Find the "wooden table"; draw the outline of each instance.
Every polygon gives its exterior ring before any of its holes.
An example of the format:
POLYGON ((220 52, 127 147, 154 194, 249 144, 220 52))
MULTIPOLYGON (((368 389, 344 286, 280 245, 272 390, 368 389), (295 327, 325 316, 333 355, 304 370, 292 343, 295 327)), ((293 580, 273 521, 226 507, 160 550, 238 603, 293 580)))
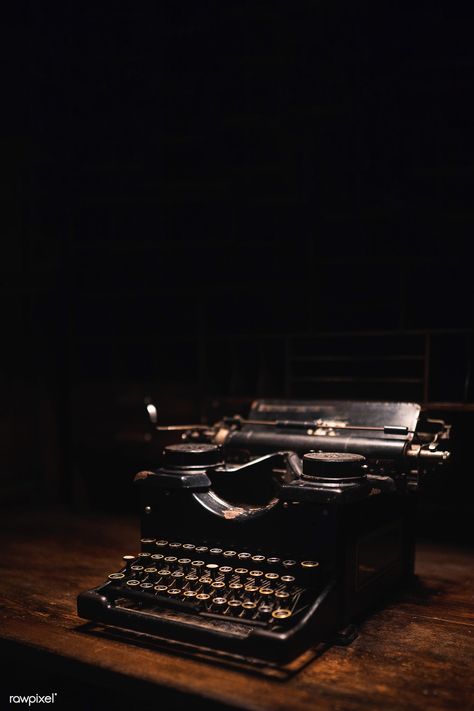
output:
POLYGON ((3 656, 2 703, 9 694, 57 691, 56 708, 191 708, 197 706, 212 709, 226 706, 253 709, 460 709, 474 708, 474 555, 467 550, 420 544, 417 561, 418 584, 415 589, 392 600, 361 624, 359 637, 348 647, 333 647, 320 656, 308 655, 298 672, 279 675, 265 669, 254 671, 215 663, 195 653, 184 656, 156 644, 146 637, 130 634, 128 641, 78 619, 75 613, 76 594, 102 582, 107 572, 117 569, 121 554, 134 551, 138 535, 138 521, 42 512, 3 515, 2 570, 0 578, 0 650, 3 656))

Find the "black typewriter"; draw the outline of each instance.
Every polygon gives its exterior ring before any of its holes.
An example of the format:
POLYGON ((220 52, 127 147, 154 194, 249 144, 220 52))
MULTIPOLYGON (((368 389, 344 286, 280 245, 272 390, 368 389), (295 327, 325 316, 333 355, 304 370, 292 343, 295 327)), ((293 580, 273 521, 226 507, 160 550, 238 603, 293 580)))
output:
MULTIPOLYGON (((316 643, 345 639, 341 631, 395 587, 411 579, 414 571, 414 515, 418 486, 427 472, 450 457, 440 446, 449 436, 449 427, 443 421, 422 419, 419 405, 411 403, 292 401, 259 400, 253 403, 248 419, 232 416, 212 425, 155 427, 181 432, 180 443, 166 447, 160 469, 140 472, 134 480, 140 492, 142 531, 139 553, 124 556, 120 567, 100 586, 78 596, 78 615, 87 619, 249 659, 285 663, 316 643)), ((156 409, 149 402, 147 411, 156 426, 156 409)))

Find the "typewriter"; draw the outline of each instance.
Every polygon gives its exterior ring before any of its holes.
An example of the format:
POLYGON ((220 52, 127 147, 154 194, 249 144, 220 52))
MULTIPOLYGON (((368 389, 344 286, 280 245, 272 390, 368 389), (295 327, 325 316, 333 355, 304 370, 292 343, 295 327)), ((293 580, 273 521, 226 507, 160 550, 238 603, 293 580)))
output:
POLYGON ((165 448, 159 469, 139 472, 135 478, 141 504, 141 539, 138 552, 124 555, 117 571, 111 571, 103 584, 78 596, 78 616, 97 622, 154 635, 159 638, 252 660, 285 664, 313 645, 344 639, 340 633, 391 590, 409 580, 414 574, 414 516, 417 492, 427 473, 450 458, 443 446, 451 429, 442 421, 423 418, 420 406, 413 403, 257 400, 251 407, 248 418, 228 417, 213 425, 157 426, 155 405, 148 403, 148 412, 156 430, 176 431, 181 440, 165 448))

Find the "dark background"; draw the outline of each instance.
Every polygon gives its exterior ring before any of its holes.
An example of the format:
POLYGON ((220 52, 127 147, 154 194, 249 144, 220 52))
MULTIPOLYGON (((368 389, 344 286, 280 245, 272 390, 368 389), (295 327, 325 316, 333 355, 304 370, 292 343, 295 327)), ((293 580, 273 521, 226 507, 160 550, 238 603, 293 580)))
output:
POLYGON ((473 484, 471 478, 473 277, 470 243, 473 236, 472 23, 470 14, 443 2, 410 3, 405 8, 305 0, 293 3, 25 3, 7 22, 5 94, 6 100, 4 214, 1 271, 2 366, 0 373, 0 482, 2 503, 55 502, 81 509, 129 508, 132 475, 157 461, 162 442, 151 435, 144 416, 143 398, 153 397, 162 423, 194 421, 245 410, 254 396, 343 397, 416 400, 454 424, 454 466, 429 499, 420 522, 429 536, 466 538, 471 532, 473 484))

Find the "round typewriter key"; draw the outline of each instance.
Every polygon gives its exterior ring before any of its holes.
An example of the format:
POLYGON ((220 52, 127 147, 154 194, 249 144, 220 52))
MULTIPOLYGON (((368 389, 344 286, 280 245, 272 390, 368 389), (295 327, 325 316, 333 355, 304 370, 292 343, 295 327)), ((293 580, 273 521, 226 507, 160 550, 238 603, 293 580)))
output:
POLYGON ((199 546, 195 548, 195 551, 199 553, 204 553, 208 551, 209 550, 207 546, 199 546))
POLYGON ((240 567, 235 569, 235 573, 238 575, 244 575, 248 574, 248 569, 246 568, 240 568, 240 567))
POLYGON ((229 558, 234 557, 237 555, 236 551, 228 550, 226 551, 224 551, 223 556, 229 558))
POLYGON ((222 554, 223 550, 220 548, 211 548, 209 551, 210 554, 213 555, 218 555, 222 554))
POLYGON ((258 554, 260 555, 253 555, 251 559, 255 562, 261 562, 265 561, 265 556, 258 554))
POLYGON ((263 614, 270 614, 272 611, 273 607, 271 604, 263 603, 258 607, 258 611, 263 614))
POLYGON ((225 583, 218 581, 212 583, 212 587, 217 589, 225 587, 225 583))
POLYGON ((197 599, 202 600, 206 600, 210 599, 210 595, 205 593, 198 593, 196 597, 197 599))
POLYGON ((174 556, 168 556, 164 558, 164 561, 168 563, 173 563, 177 562, 177 558, 174 556))
POLYGON ((172 574, 171 573, 168 569, 164 569, 157 571, 158 576, 165 577, 166 577, 172 574))
POLYGON ((128 580, 126 584, 130 586, 131 587, 135 587, 140 585, 140 582, 137 580, 128 580))
POLYGON ((190 598, 188 597, 193 597, 197 595, 196 591, 192 590, 188 590, 184 592, 184 596, 190 598))
POLYGON ((154 590, 157 592, 163 592, 167 590, 167 586, 166 586, 162 584, 158 584, 160 585, 155 585, 154 590))
POLYGON ((176 578, 176 579, 179 578, 184 577, 184 573, 181 571, 173 571, 175 572, 171 573, 171 577, 176 578))
POLYGON ((145 582, 141 584, 140 587, 144 589, 148 589, 153 588, 153 584, 148 582, 145 582))
POLYGON ((256 608, 256 603, 250 600, 244 600, 243 604, 242 602, 242 607, 247 610, 256 608))
POLYGON ((195 568, 200 568, 204 566, 205 564, 205 562, 201 560, 195 560, 190 564, 195 568))
POLYGON ((168 590, 168 594, 173 595, 177 595, 181 593, 181 590, 177 588, 172 588, 168 590))
POLYGON ((283 566, 286 568, 290 568, 295 566, 297 561, 288 559, 283 561, 283 566))
POLYGON ((265 574, 265 578, 269 580, 275 580, 279 578, 279 575, 276 573, 270 572, 265 574))
POLYGON ((250 576, 255 578, 263 576, 263 571, 257 570, 251 570, 249 574, 250 576))
POLYGON ((232 599, 228 601, 228 603, 229 607, 236 608, 241 606, 241 604, 240 600, 234 599, 232 599))
POLYGON ((159 561, 163 560, 164 557, 163 554, 154 554, 150 557, 155 561, 159 561))
POLYGON ((122 573, 113 573, 108 576, 108 578, 111 580, 119 580, 124 578, 126 576, 122 573))
POLYGON ((164 540, 157 540, 155 543, 156 546, 159 547, 165 547, 168 545, 168 541, 164 540))
POLYGON ((143 571, 143 566, 137 565, 133 565, 132 567, 131 565, 131 570, 138 572, 143 571))
POLYGON ((279 598, 280 599, 285 599, 289 598, 289 593, 284 591, 283 591, 280 590, 275 592, 275 597, 279 598))
POLYGON ((185 566, 190 564, 191 563, 191 559, 187 558, 181 558, 176 562, 181 565, 185 565, 185 566))
POLYGON ((223 566, 219 567, 219 572, 225 575, 231 573, 233 570, 234 569, 230 566, 223 566))
POLYGON ((263 595, 272 595, 274 592, 275 591, 271 588, 267 587, 263 587, 259 589, 260 594, 263 595))
POLYGON ((213 604, 220 606, 221 606, 227 603, 227 602, 226 598, 222 597, 216 597, 214 598, 213 599, 213 604))
POLYGON ((243 552, 238 554, 238 558, 242 560, 247 560, 251 558, 251 554, 247 552, 243 552))
POLYGON ((198 576, 195 574, 190 573, 185 576, 185 580, 190 581, 196 581, 198 580, 198 576))
POLYGON ((144 572, 147 573, 153 574, 157 572, 157 568, 153 567, 147 567, 149 568, 145 568, 144 572))
POLYGON ((203 577, 199 578, 199 582, 203 583, 204 584, 212 584, 213 581, 212 578, 211 578, 207 576, 201 576, 203 577))
POLYGON ((314 569, 318 567, 319 565, 319 563, 315 561, 303 561, 302 560, 301 565, 304 569, 314 569))
POLYGON ((272 612, 272 617, 276 619, 284 619, 290 617, 292 613, 290 610, 286 609, 278 608, 272 612))
POLYGON ((144 558, 149 557, 152 555, 148 552, 141 552, 137 555, 141 558, 144 558))
POLYGON ((281 577, 281 581, 286 583, 293 582, 295 581, 295 577, 290 575, 284 575, 281 577))
POLYGON ((258 591, 259 590, 258 586, 250 584, 245 586, 245 591, 254 593, 258 591))
POLYGON ((121 559, 127 563, 128 563, 136 559, 136 556, 132 555, 124 555, 121 559))
POLYGON ((281 559, 277 557, 269 557, 268 559, 267 557, 267 562, 272 565, 276 565, 280 563, 281 561, 281 559))
POLYGON ((144 538, 140 539, 140 542, 145 545, 154 544, 156 541, 156 539, 150 538, 144 538))
POLYGON ((181 548, 182 544, 179 542, 171 542, 169 545, 169 547, 174 549, 181 548))
POLYGON ((188 544, 183 544, 183 549, 189 551, 193 550, 196 548, 194 544, 192 544, 186 543, 188 544))
POLYGON ((234 583, 230 583, 229 588, 235 590, 244 588, 242 584, 237 582, 232 582, 234 583))

